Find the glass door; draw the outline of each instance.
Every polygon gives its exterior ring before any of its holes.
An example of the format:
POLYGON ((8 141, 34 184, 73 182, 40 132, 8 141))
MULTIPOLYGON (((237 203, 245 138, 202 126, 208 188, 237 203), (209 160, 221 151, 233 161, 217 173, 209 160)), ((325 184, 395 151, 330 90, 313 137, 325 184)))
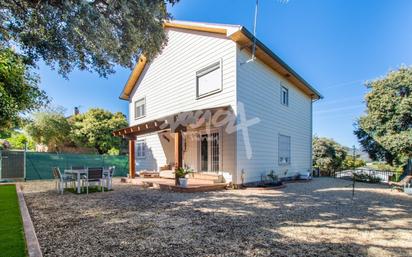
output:
POLYGON ((200 157, 201 167, 201 171, 208 171, 208 161, 209 157, 208 146, 208 135, 206 134, 202 135, 201 134, 200 147, 200 157))
POLYGON ((200 171, 209 171, 218 172, 220 169, 220 136, 218 132, 208 134, 202 134, 200 138, 200 171))

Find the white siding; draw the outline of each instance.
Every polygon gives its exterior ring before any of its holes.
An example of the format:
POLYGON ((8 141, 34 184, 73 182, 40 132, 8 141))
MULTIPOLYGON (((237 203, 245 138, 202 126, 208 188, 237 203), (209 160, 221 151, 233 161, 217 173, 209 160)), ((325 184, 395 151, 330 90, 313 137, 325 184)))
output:
POLYGON ((147 65, 131 95, 129 106, 130 125, 134 125, 140 123, 169 115, 177 112, 221 106, 231 105, 235 110, 236 102, 235 93, 236 85, 235 81, 236 57, 236 44, 231 40, 219 35, 201 32, 195 32, 183 31, 176 29, 168 29, 168 43, 160 55, 147 65), (221 59, 222 61, 223 88, 221 92, 199 99, 196 98, 196 71, 206 67, 221 59), (143 119, 134 120, 134 102, 142 97, 146 97, 146 115, 143 119))
MULTIPOLYGON (((260 118, 260 123, 249 127, 249 133, 252 150, 252 155, 251 159, 247 159, 245 146, 241 133, 238 133, 237 140, 237 166, 238 174, 241 174, 242 170, 245 172, 245 182, 252 182, 261 180, 261 174, 265 175, 273 170, 281 177, 286 176, 290 176, 298 172, 307 171, 311 166, 311 99, 259 60, 245 64, 239 65, 251 56, 242 51, 238 50, 238 67, 237 78, 238 84, 237 99, 244 104, 248 119, 255 117, 260 118), (283 166, 278 164, 278 134, 286 135, 291 137, 291 164, 283 166), (289 106, 282 105, 280 101, 280 82, 289 89, 289 106)), ((236 180, 239 184, 240 179, 236 180)))
POLYGON ((136 171, 145 170, 159 170, 159 168, 167 164, 174 164, 174 140, 172 136, 168 133, 164 135, 170 140, 168 141, 164 138, 162 134, 156 133, 136 138, 139 140, 144 139, 146 144, 146 148, 145 157, 141 158, 136 157, 136 171))
MULTIPOLYGON (((130 125, 134 125, 173 114, 178 112, 223 106, 230 106, 236 111, 236 44, 231 40, 219 35, 201 32, 191 32, 186 30, 168 29, 168 43, 160 55, 147 65, 131 95, 129 106, 130 125), (222 60, 222 91, 215 94, 198 99, 196 97, 196 72, 216 62, 222 60), (142 97, 146 98, 146 114, 144 118, 134 120, 134 102, 142 97)), ((158 170, 162 166, 167 164, 166 150, 156 134, 142 137, 146 139, 148 155, 146 159, 137 160, 137 170, 146 169, 158 170)), ((223 135, 223 168, 229 172, 235 172, 235 135, 223 135)), ((187 142, 186 147, 187 151, 184 155, 185 161, 192 166, 197 162, 197 145, 193 142, 187 142)), ((169 149, 173 155, 174 149, 169 149)))

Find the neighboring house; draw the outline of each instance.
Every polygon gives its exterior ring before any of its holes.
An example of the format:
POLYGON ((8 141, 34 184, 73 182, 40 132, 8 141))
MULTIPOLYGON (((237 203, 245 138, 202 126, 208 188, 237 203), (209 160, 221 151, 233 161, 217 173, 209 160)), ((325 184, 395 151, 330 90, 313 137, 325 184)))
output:
POLYGON ((165 29, 168 36, 167 44, 159 55, 149 62, 142 55, 125 86, 120 98, 129 101, 129 111, 130 127, 114 132, 116 136, 122 136, 130 139, 131 163, 136 163, 130 170, 159 170, 163 165, 187 166, 198 172, 217 172, 230 174, 234 184, 260 181, 262 176, 268 174, 272 170, 281 177, 286 177, 310 170, 312 166, 311 152, 312 142, 312 103, 322 97, 319 93, 262 43, 256 39, 256 59, 251 61, 254 36, 242 26, 177 21, 165 22, 165 29), (223 113, 238 125, 244 123, 245 117, 251 124, 246 123, 247 130, 232 131, 225 122, 205 122, 206 118, 197 116, 205 111, 212 115, 219 115, 223 113), (175 119, 182 118, 182 113, 195 115, 191 124, 181 124, 174 129, 172 124, 175 119))

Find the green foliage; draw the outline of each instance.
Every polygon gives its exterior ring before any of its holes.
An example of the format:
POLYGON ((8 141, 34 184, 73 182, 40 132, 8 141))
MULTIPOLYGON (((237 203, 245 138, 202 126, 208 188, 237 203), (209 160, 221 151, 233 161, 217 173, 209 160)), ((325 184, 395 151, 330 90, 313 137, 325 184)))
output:
POLYGON ((11 137, 10 137, 6 139, 10 144, 11 145, 11 149, 15 149, 24 150, 25 146, 25 143, 27 143, 27 148, 28 150, 32 150, 35 148, 34 145, 34 141, 29 137, 23 133, 17 132, 18 131, 11 133, 11 137))
POLYGON ((177 178, 185 178, 186 176, 187 175, 193 173, 193 170, 189 168, 185 168, 181 167, 179 168, 175 171, 175 173, 177 178))
POLYGON ((367 113, 358 120, 356 129, 354 133, 358 137, 359 141, 373 160, 385 160, 389 163, 401 164, 406 162, 412 155, 412 67, 402 67, 398 70, 392 71, 384 77, 368 83, 366 85, 371 91, 365 95, 365 99, 367 107, 367 113))
POLYGON ((361 182, 372 183, 379 183, 381 182, 381 178, 380 177, 376 177, 368 174, 360 173, 358 174, 354 174, 355 181, 361 182))
POLYGON ((45 92, 39 89, 38 84, 38 77, 30 73, 23 57, 15 53, 13 50, 0 47, 0 131, 3 131, 9 128, 17 126, 21 119, 19 115, 36 109, 42 106, 48 102, 45 92))
POLYGON ((44 144, 54 149, 59 147, 70 141, 69 138, 70 132, 71 130, 70 125, 67 120, 63 114, 63 110, 51 109, 41 111, 33 114, 33 121, 26 126, 25 130, 35 142, 40 144, 44 144))
POLYGON ((65 0, 43 1, 9 0, 2 0, 0 6, 0 44, 9 44, 13 42, 17 44, 27 57, 33 60, 43 59, 45 63, 53 67, 58 66, 59 72, 65 75, 75 68, 82 70, 93 70, 103 77, 113 72, 115 64, 130 68, 142 52, 151 60, 162 48, 166 40, 166 36, 163 29, 163 21, 171 18, 166 8, 168 3, 175 4, 179 0, 109 0, 105 1, 97 0, 65 0))
POLYGON ((122 113, 114 113, 101 109, 95 108, 97 109, 91 109, 87 112, 72 117, 70 121, 72 128, 72 138, 77 146, 93 147, 101 154, 107 153, 110 149, 115 148, 120 149, 124 141, 120 138, 113 136, 112 132, 121 128, 127 127, 128 123, 125 117, 122 113))
POLYGON ((107 153, 110 155, 115 156, 119 155, 120 154, 120 150, 117 148, 111 147, 113 148, 109 149, 107 153))
POLYGON ((342 146, 334 140, 322 137, 316 137, 316 135, 313 139, 313 166, 319 168, 321 173, 324 175, 330 175, 336 171, 341 167, 343 162, 346 157, 347 153, 343 146, 342 146))
POLYGON ((362 167, 366 166, 366 162, 364 160, 356 158, 354 160, 353 156, 346 156, 346 157, 342 163, 342 169, 346 170, 356 168, 362 167))

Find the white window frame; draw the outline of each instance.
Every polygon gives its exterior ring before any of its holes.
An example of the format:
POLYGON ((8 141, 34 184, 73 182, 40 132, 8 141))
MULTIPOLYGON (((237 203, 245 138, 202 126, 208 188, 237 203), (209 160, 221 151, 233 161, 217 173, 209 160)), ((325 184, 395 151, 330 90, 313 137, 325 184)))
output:
POLYGON ((144 139, 140 139, 136 140, 136 158, 138 159, 142 159, 146 158, 146 140, 144 139), (139 156, 139 148, 141 148, 141 149, 140 153, 141 153, 139 156))
POLYGON ((282 134, 278 134, 278 165, 281 166, 286 166, 291 165, 291 136, 289 136, 282 134), (281 137, 285 137, 289 138, 289 151, 288 162, 281 162, 281 158, 285 157, 284 156, 280 156, 281 151, 280 150, 280 139, 281 137))
POLYGON ((146 102, 146 98, 144 97, 139 99, 138 98, 135 102, 134 100, 134 116, 135 120, 143 118, 146 116, 146 108, 147 110, 146 102), (143 104, 139 105, 140 106, 144 105, 144 111, 142 115, 141 116, 137 116, 137 103, 141 101, 143 101, 143 104))
POLYGON ((289 89, 281 83, 280 92, 280 100, 281 104, 285 106, 289 106, 289 89), (286 92, 286 99, 284 99, 284 92, 286 92))
POLYGON ((220 92, 223 90, 223 63, 222 59, 219 60, 195 72, 196 78, 196 99, 200 99, 220 92), (219 88, 206 93, 200 95, 199 92, 199 78, 211 72, 217 70, 215 69, 220 69, 220 86, 219 88))

